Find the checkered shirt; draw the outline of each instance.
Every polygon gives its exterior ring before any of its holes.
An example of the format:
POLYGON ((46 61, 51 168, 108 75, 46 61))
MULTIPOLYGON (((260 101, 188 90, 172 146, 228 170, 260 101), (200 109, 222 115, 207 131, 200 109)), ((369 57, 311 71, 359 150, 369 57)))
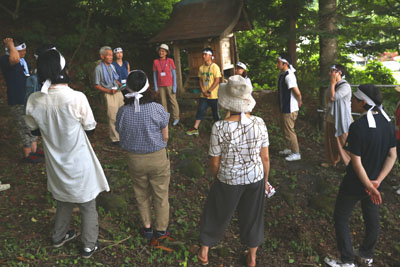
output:
POLYGON ((240 122, 235 122, 223 120, 217 122, 213 125, 210 140, 209 156, 221 156, 220 166, 218 171, 217 178, 222 182, 231 185, 238 185, 249 184, 257 182, 264 178, 264 170, 260 155, 261 148, 269 146, 268 132, 264 122, 261 118, 254 116, 250 116, 251 123, 247 124, 243 124, 240 122))
POLYGON ((118 111, 116 121, 116 129, 120 136, 120 144, 122 149, 138 154, 152 153, 161 150, 167 146, 167 142, 164 141, 162 137, 161 130, 168 125, 170 114, 164 110, 163 106, 154 102, 143 104, 140 105, 140 112, 134 112, 134 105, 132 104, 122 106, 118 111))

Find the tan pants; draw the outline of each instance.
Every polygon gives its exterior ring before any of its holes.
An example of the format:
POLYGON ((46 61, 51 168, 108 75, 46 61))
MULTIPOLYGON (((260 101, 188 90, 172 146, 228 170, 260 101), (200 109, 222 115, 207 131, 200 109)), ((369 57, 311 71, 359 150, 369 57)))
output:
POLYGON ((168 102, 169 102, 172 112, 172 118, 175 119, 179 119, 179 106, 176 98, 176 94, 173 94, 172 90, 172 86, 167 86, 169 87, 159 87, 159 88, 161 103, 166 111, 168 112, 168 102))
POLYGON ((335 136, 336 129, 333 123, 326 121, 325 124, 325 148, 327 163, 334 166, 342 159, 345 165, 347 166, 348 165, 350 160, 350 156, 348 152, 343 149, 343 147, 346 141, 348 134, 349 133, 346 133, 340 136, 336 137, 335 136))
POLYGON ((130 176, 132 177, 134 193, 136 198, 141 218, 144 225, 151 225, 151 207, 153 203, 155 213, 155 218, 154 229, 160 231, 164 231, 167 229, 169 220, 169 210, 168 191, 170 179, 170 160, 167 158, 166 149, 162 149, 156 152, 145 154, 137 154, 129 153, 128 158, 128 164, 130 176))
POLYGON ((294 112, 290 113, 281 113, 281 129, 287 142, 288 142, 289 148, 294 153, 299 153, 299 147, 298 143, 297 136, 294 130, 295 122, 297 118, 298 114, 298 110, 294 112))
POLYGON ((107 113, 109 124, 109 135, 112 142, 116 142, 119 141, 119 135, 115 128, 116 117, 118 110, 124 103, 123 99, 124 99, 122 94, 121 92, 117 92, 117 93, 112 95, 106 93, 104 94, 106 102, 107 108, 107 113))

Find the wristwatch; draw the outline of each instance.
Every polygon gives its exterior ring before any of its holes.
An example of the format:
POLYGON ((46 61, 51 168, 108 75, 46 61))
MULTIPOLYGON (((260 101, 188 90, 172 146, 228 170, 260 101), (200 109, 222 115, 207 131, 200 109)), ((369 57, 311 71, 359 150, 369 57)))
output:
POLYGON ((206 91, 208 92, 206 93, 211 94, 211 91, 209 90, 206 91))

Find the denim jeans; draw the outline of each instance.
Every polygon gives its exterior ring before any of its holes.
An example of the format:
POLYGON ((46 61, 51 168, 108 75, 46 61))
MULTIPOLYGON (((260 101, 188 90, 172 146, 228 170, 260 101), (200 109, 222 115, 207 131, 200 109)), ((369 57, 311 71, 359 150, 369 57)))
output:
POLYGON ((203 120, 206 113, 208 107, 211 106, 214 120, 216 121, 220 120, 220 117, 218 107, 218 99, 214 99, 200 98, 199 100, 198 107, 196 115, 196 120, 203 120))
POLYGON ((341 255, 341 259, 343 263, 353 263, 354 259, 354 255, 349 226, 349 218, 357 202, 361 200, 361 206, 365 227, 365 236, 359 250, 360 256, 366 258, 373 258, 374 249, 378 238, 380 228, 379 217, 379 206, 374 204, 371 200, 369 196, 361 195, 358 196, 345 194, 339 191, 336 201, 334 217, 336 236, 338 249, 341 255))

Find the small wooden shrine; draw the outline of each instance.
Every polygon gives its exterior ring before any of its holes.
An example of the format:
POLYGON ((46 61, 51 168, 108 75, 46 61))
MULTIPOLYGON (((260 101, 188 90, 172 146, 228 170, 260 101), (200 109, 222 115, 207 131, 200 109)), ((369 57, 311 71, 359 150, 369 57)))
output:
POLYGON ((172 46, 171 52, 173 53, 177 70, 177 83, 179 92, 191 89, 199 88, 199 85, 197 76, 200 65, 203 64, 202 55, 203 48, 208 47, 213 49, 215 58, 214 62, 220 66, 222 72, 227 76, 234 75, 234 67, 238 59, 238 54, 234 32, 252 29, 252 25, 248 18, 247 12, 243 0, 184 0, 174 5, 170 20, 162 31, 152 38, 149 42, 158 44, 165 43, 172 46), (189 72, 183 84, 180 50, 183 49, 188 53, 188 62, 189 72))

